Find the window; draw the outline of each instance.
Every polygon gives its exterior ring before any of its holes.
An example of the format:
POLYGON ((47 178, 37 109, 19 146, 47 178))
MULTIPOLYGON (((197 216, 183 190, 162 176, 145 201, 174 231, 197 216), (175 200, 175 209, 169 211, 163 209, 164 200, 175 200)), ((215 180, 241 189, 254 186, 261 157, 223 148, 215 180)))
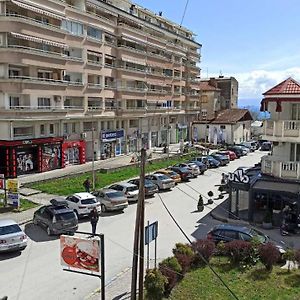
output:
POLYGON ((20 98, 15 96, 10 96, 9 99, 10 103, 10 107, 19 107, 20 105, 20 98))
POLYGON ((15 127, 13 131, 14 133, 14 137, 29 136, 33 136, 33 127, 15 127))
POLYGON ((76 123, 71 123, 71 131, 72 133, 76 133, 76 123))
POLYGON ((65 123, 63 125, 63 132, 64 134, 68 134, 68 125, 69 124, 65 123))
POLYGON ((236 239, 237 237, 237 232, 230 230, 225 230, 224 232, 223 230, 223 235, 228 238, 231 239, 236 239))
POLYGON ((9 76, 10 78, 19 77, 21 74, 21 70, 19 69, 9 69, 9 76))
POLYGON ((207 103, 208 101, 208 96, 206 95, 202 95, 201 98, 201 103, 207 103))
POLYGON ((54 124, 49 124, 49 134, 54 134, 54 124))
POLYGON ((38 78, 43 79, 52 79, 52 71, 44 70, 39 70, 37 74, 38 74, 38 78))
POLYGON ((49 19, 43 16, 36 16, 35 19, 36 21, 47 25, 48 23, 49 25, 49 19))
POLYGON ((239 239, 245 241, 251 241, 251 237, 248 235, 244 233, 239 232, 239 239))
POLYGON ((101 30, 91 27, 88 26, 87 29, 87 36, 100 40, 102 39, 102 34, 101 30))
POLYGON ((39 109, 48 108, 49 110, 50 106, 50 98, 39 97, 38 100, 38 107, 39 109))
POLYGON ((83 24, 82 24, 75 22, 67 20, 62 20, 61 27, 63 29, 75 35, 83 35, 83 24))
POLYGON ((224 125, 220 125, 221 130, 222 129, 226 129, 226 126, 224 125))
POLYGON ((45 126, 46 125, 42 124, 40 126, 40 135, 45 135, 45 126))

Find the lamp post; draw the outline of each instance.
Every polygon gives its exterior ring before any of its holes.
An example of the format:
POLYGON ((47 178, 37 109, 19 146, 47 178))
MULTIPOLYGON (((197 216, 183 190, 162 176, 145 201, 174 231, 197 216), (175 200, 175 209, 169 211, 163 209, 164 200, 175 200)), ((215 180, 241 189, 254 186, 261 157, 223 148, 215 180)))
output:
POLYGON ((94 191, 95 189, 95 149, 94 142, 95 144, 94 137, 94 129, 95 131, 94 124, 94 116, 93 111, 91 115, 92 117, 92 187, 94 191))

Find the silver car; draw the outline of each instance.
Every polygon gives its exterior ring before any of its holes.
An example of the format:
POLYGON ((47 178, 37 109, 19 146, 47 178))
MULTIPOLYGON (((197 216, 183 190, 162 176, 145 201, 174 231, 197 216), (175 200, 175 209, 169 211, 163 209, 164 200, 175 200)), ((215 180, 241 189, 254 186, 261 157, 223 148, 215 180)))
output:
POLYGON ((123 192, 127 198, 128 202, 135 202, 138 200, 139 190, 138 186, 137 185, 125 182, 123 183, 114 184, 107 188, 112 189, 118 191, 123 192))
POLYGON ((0 252, 5 252, 12 251, 23 250, 26 248, 27 244, 27 236, 22 230, 20 227, 14 220, 10 219, 0 219, 0 252))
POLYGON ((101 189, 103 190, 93 192, 92 194, 96 197, 97 201, 99 201, 101 205, 101 210, 102 212, 118 210, 123 210, 128 207, 128 202, 127 198, 124 194, 123 192, 118 191, 111 189, 101 189))
POLYGON ((173 188, 175 185, 175 181, 167 176, 163 174, 159 173, 154 173, 156 174, 153 174, 145 176, 145 179, 147 179, 151 181, 157 186, 159 190, 167 190, 173 188))
POLYGON ((180 163, 173 166, 178 167, 184 167, 188 169, 192 174, 194 178, 201 174, 200 169, 196 164, 192 163, 180 163))

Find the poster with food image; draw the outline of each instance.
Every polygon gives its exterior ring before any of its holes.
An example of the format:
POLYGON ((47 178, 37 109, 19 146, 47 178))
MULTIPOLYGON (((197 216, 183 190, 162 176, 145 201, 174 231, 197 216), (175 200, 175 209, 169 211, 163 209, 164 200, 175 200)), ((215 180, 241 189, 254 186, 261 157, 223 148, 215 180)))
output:
POLYGON ((73 236, 61 235, 60 238, 60 249, 61 265, 64 267, 90 271, 93 272, 100 272, 100 239, 89 239, 74 237, 73 236))

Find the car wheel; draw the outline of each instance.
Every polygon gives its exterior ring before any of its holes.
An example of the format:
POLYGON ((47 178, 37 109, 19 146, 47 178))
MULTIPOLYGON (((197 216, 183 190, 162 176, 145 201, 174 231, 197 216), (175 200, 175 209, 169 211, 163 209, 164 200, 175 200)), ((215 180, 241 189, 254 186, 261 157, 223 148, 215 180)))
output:
POLYGON ((50 236, 52 235, 52 232, 50 228, 49 229, 49 225, 46 230, 46 231, 49 237, 50 236))
POLYGON ((101 204, 101 212, 105 213, 107 210, 104 204, 101 204))
POLYGON ((76 215, 78 220, 79 220, 79 215, 77 210, 74 211, 76 215))
POLYGON ((34 216, 33 221, 34 226, 35 225, 38 225, 38 222, 36 218, 34 216))

